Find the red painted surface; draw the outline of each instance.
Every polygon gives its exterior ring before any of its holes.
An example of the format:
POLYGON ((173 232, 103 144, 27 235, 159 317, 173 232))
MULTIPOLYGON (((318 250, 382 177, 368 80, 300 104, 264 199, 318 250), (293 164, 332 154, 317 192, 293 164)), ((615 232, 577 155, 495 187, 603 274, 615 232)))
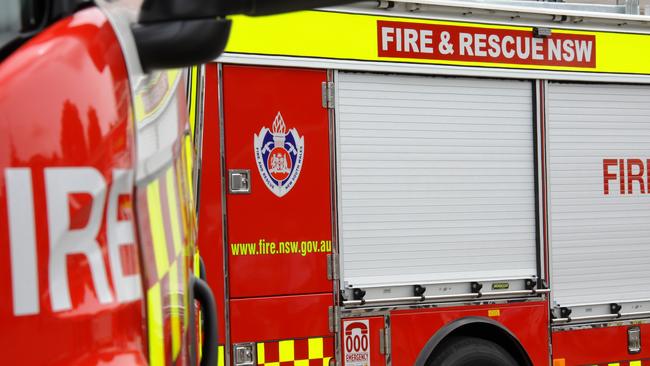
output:
POLYGON ((198 234, 198 246, 206 268, 207 281, 211 288, 217 304, 219 341, 222 345, 225 338, 225 320, 224 311, 225 307, 223 242, 222 219, 221 145, 220 139, 219 120, 218 85, 217 64, 212 63, 205 66, 205 99, 203 141, 203 149, 202 158, 198 234))
MULTIPOLYGON (((50 253, 48 213, 44 172, 45 167, 85 167, 102 175, 106 192, 111 188, 113 169, 132 169, 134 153, 129 87, 126 68, 119 45, 109 24, 99 10, 90 8, 60 21, 30 41, 0 64, 0 206, 0 322, 5 330, 0 333, 0 343, 5 345, 2 358, 6 365, 145 365, 143 303, 139 300, 123 303, 117 303, 107 248, 106 207, 104 203, 102 223, 97 237, 113 300, 107 303, 99 303, 86 255, 71 255, 66 258, 71 309, 54 312, 51 303, 51 280, 48 273, 50 253), (5 170, 8 166, 30 168, 33 189, 39 308, 38 314, 15 316, 12 301, 12 291, 7 199, 5 170)), ((87 226, 92 197, 82 195, 69 196, 71 228, 87 226)), ((132 198, 127 194, 121 197, 118 218, 133 217, 132 198)), ((139 272, 137 250, 127 250, 131 255, 121 258, 128 272, 139 272)))
POLYGON ((518 304, 470 306, 433 309, 394 311, 391 315, 391 337, 393 366, 409 366, 413 365, 421 350, 429 339, 440 329, 447 324, 457 319, 470 316, 479 316, 489 318, 499 322, 515 335, 527 352, 534 365, 548 365, 549 356, 548 349, 549 338, 548 333, 548 302, 518 304), (499 310, 499 316, 488 317, 489 310, 499 310))
POLYGON ((246 299, 236 299, 230 301, 231 339, 233 343, 270 340, 306 338, 325 336, 330 336, 328 321, 328 307, 333 305, 332 294, 324 294, 281 296, 246 299))
POLYGON ((627 333, 629 326, 616 326, 604 328, 596 328, 566 331, 556 331, 552 332, 553 359, 565 359, 565 366, 580 365, 592 365, 619 362, 623 365, 624 361, 635 360, 644 360, 643 365, 650 359, 650 324, 642 324, 637 326, 641 329, 641 352, 636 354, 628 354, 628 348, 627 333))
POLYGON ((508 64, 561 66, 588 68, 596 68, 596 38, 592 35, 556 33, 547 38, 534 38, 532 31, 505 29, 484 28, 469 26, 458 26, 405 22, 381 21, 377 22, 378 56, 383 57, 481 62, 508 64))
MULTIPOLYGON (((386 364, 385 356, 382 354, 380 340, 380 334, 385 331, 384 316, 379 317, 355 318, 342 319, 340 329, 342 330, 340 334, 341 340, 341 344, 343 355, 343 363, 345 366, 345 347, 347 347, 346 342, 346 326, 360 321, 368 320, 369 324, 368 331, 370 364, 374 366, 381 366, 386 364)), ((352 350, 354 350, 354 340, 350 345, 352 346, 352 350)))
POLYGON ((224 94, 226 169, 250 169, 252 188, 250 194, 228 194, 227 199, 230 294, 232 298, 259 296, 327 292, 331 295, 332 285, 327 279, 326 266, 327 251, 307 253, 308 241, 320 243, 331 241, 332 235, 331 216, 329 131, 327 110, 322 107, 321 94, 321 83, 326 80, 326 71, 224 65, 224 94), (278 111, 282 114, 287 130, 295 128, 304 141, 305 150, 302 170, 294 187, 283 197, 276 196, 264 183, 255 162, 254 137, 264 127, 271 128, 278 111), (295 242, 296 251, 292 253, 279 253, 282 247, 291 250, 291 245, 284 247, 280 242, 295 242), (233 248, 241 249, 256 251, 254 255, 233 255, 233 248))

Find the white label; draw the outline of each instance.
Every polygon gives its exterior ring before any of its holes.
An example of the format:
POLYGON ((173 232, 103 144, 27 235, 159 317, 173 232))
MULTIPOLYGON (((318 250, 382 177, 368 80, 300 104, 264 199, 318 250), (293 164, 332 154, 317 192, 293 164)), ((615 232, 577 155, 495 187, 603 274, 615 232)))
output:
POLYGON ((369 333, 370 329, 368 320, 353 320, 349 321, 344 321, 344 350, 345 366, 370 366, 370 340, 369 333))

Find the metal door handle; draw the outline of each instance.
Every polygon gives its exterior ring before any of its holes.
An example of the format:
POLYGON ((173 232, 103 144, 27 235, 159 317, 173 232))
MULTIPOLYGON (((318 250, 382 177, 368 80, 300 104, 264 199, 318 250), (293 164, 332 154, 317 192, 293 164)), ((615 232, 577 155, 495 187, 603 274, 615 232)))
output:
POLYGON ((250 170, 246 169, 231 169, 228 173, 229 189, 229 193, 236 194, 247 194, 251 193, 250 170))

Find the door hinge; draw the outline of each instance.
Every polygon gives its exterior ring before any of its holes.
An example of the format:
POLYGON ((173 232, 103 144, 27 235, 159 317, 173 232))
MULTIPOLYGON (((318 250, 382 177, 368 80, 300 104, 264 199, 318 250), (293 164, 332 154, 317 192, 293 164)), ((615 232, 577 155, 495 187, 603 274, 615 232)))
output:
POLYGON ((391 328, 390 315, 384 315, 384 326, 379 331, 379 350, 380 354, 384 356, 386 366, 392 365, 391 352, 391 328))
POLYGON ((332 82, 322 82, 322 106, 323 108, 332 109, 334 108, 334 83, 332 82))
POLYGON ((332 306, 328 307, 328 318, 329 330, 331 333, 335 333, 339 331, 339 326, 340 320, 339 316, 338 307, 336 306, 332 306))
POLYGON ((391 348, 390 328, 386 327, 380 330, 380 340, 384 340, 381 344, 381 352, 386 358, 390 358, 391 348))
POLYGON ((327 272, 328 280, 338 280, 339 278, 340 267, 339 266, 339 255, 336 253, 332 253, 327 255, 327 272))

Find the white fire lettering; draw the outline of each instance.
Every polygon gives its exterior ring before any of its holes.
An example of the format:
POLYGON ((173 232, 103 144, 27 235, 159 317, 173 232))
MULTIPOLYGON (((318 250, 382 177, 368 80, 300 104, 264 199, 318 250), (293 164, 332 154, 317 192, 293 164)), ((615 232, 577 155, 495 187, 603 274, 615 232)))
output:
POLYGON ((536 38, 530 31, 475 28, 413 23, 411 27, 395 22, 381 22, 378 29, 380 40, 379 57, 389 57, 424 58, 445 60, 470 61, 551 65, 582 67, 595 67, 595 37, 588 35, 559 34, 544 38, 536 38), (439 49, 438 53, 434 56, 434 49, 439 49))
POLYGON ((433 54, 434 50, 433 45, 434 41, 433 36, 434 35, 433 31, 426 29, 397 28, 389 27, 381 27, 381 31, 382 51, 389 51, 393 46, 398 51, 433 54))
POLYGON ((563 40, 559 39, 547 39, 547 59, 553 61, 573 61, 574 59, 580 62, 591 62, 592 58, 593 42, 584 40, 571 40, 567 39, 563 40))
MULTIPOLYGON (((135 243, 133 224, 130 220, 118 220, 117 216, 119 196, 131 193, 133 185, 133 171, 114 169, 108 200, 107 217, 103 218, 107 192, 107 184, 99 171, 91 167, 67 167, 63 168, 48 168, 44 169, 48 224, 49 254, 47 271, 49 280, 49 292, 52 310, 56 312, 73 309, 70 293, 70 281, 80 280, 68 278, 67 261, 69 255, 80 254, 86 257, 90 269, 93 285, 99 302, 105 304, 115 301, 107 276, 107 268, 98 239, 102 225, 105 218, 109 261, 117 302, 126 302, 141 299, 141 280, 139 274, 123 275, 120 254, 120 246, 135 243), (71 228, 69 209, 70 195, 80 193, 90 196, 91 200, 87 223, 82 228, 71 228)), ((9 168, 4 170, 8 202, 13 309, 16 316, 32 315, 40 313, 39 293, 38 256, 34 210, 34 195, 30 168, 9 168)))

